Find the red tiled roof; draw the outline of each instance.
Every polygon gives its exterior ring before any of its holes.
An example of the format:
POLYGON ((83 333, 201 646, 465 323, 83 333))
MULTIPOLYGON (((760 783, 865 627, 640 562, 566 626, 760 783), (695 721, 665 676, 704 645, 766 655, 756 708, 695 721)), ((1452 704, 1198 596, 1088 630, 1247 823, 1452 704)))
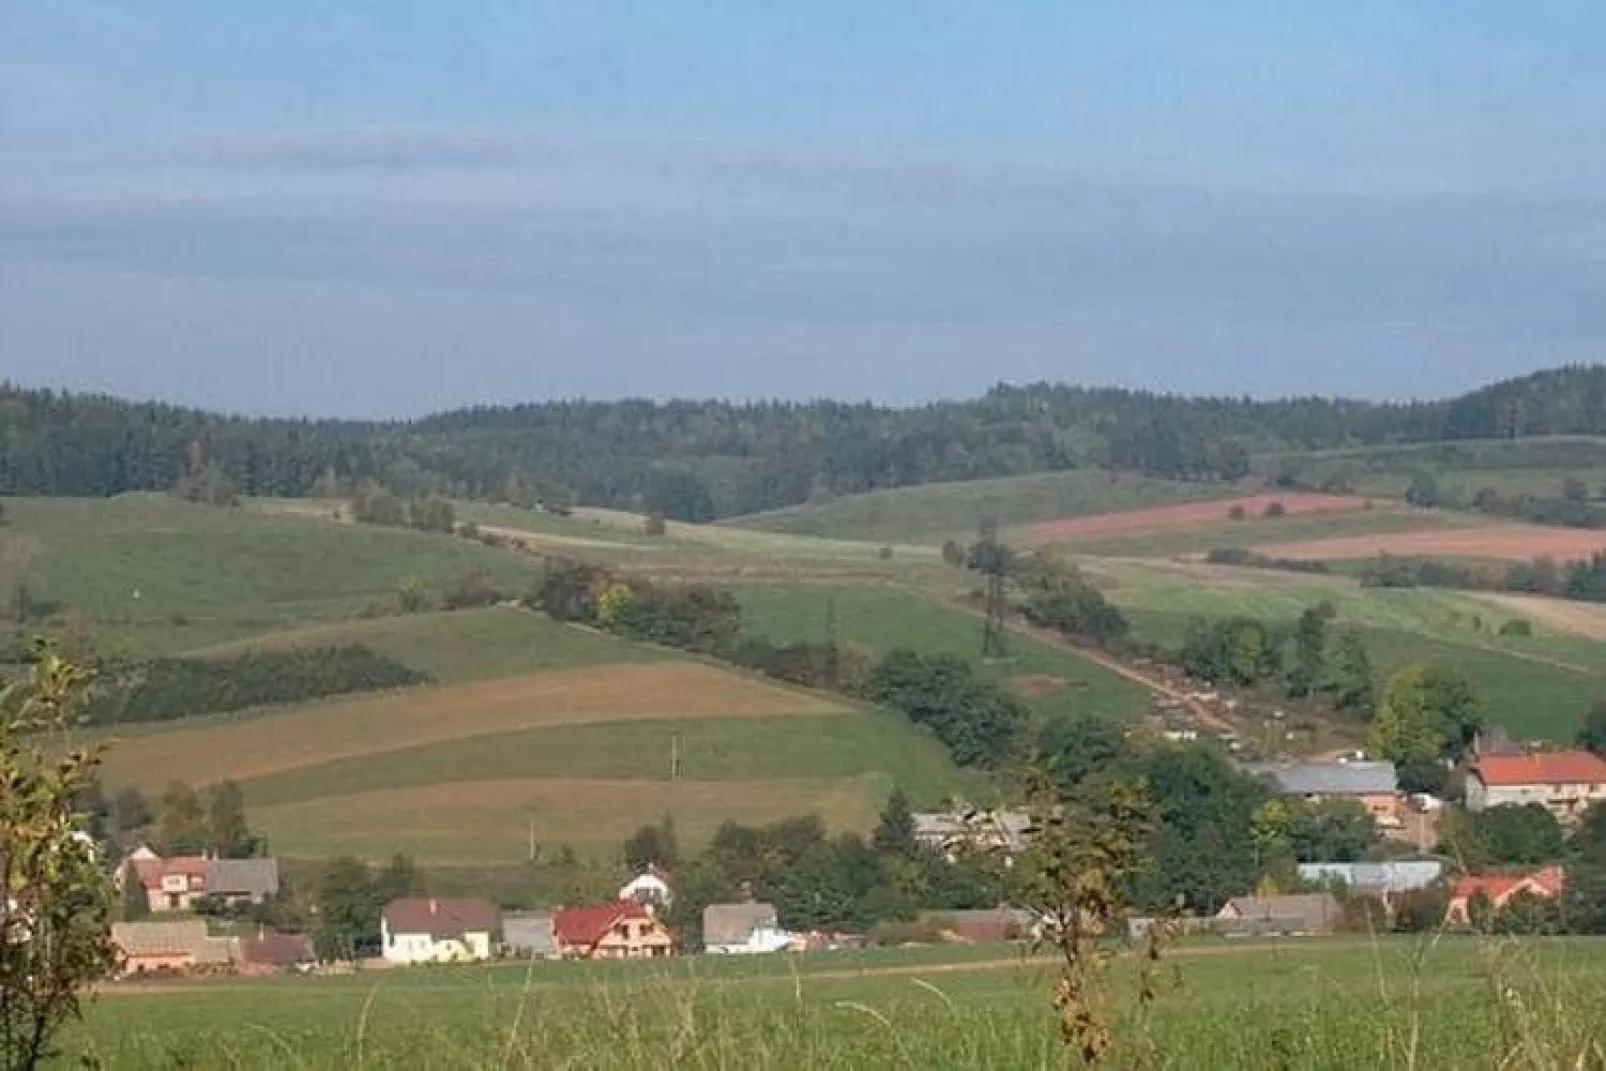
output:
POLYGON ((1561 784, 1606 783, 1606 760, 1582 750, 1516 756, 1482 756, 1474 764, 1474 772, 1486 785, 1511 786, 1530 784, 1561 784))
POLYGON ((1565 882, 1565 872, 1560 866, 1549 866, 1528 874, 1468 876, 1459 879, 1455 887, 1454 894, 1455 899, 1471 899, 1481 893, 1497 904, 1509 896, 1521 885, 1531 886, 1538 894, 1550 897, 1559 895, 1565 882))
POLYGON ((554 931, 559 944, 589 947, 598 944, 616 924, 629 919, 650 919, 653 915, 641 904, 631 899, 602 906, 580 907, 559 910, 554 917, 554 931))
POLYGON ((204 879, 207 873, 208 860, 200 856, 182 856, 165 859, 156 858, 148 859, 135 859, 131 861, 143 887, 147 889, 160 889, 164 875, 180 875, 190 878, 198 877, 204 879))

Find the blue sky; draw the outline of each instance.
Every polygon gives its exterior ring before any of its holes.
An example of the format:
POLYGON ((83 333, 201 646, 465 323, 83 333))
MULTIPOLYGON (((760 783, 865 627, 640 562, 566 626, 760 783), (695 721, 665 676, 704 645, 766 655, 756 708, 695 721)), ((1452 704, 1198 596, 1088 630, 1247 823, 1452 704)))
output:
POLYGON ((1100 2, 652 3, 586 2, 180 3, 157 0, 5 0, 0 26, 0 376, 255 412, 398 415, 478 402, 561 396, 869 397, 896 403, 976 393, 997 380, 1048 379, 1261 395, 1314 392, 1390 397, 1446 394, 1497 376, 1606 354, 1606 21, 1589 2, 1100 2))

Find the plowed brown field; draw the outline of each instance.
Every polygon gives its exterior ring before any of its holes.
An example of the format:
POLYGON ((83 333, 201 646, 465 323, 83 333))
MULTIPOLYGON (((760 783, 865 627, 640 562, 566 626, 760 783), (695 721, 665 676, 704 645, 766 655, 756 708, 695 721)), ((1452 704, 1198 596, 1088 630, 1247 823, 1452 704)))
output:
POLYGON ((1606 531, 1535 527, 1511 525, 1472 529, 1378 534, 1258 546, 1257 550, 1271 556, 1315 560, 1350 559, 1386 554, 1423 557, 1525 560, 1548 556, 1560 560, 1584 558, 1606 548, 1606 531))
POLYGON ((175 777, 202 784, 225 778, 244 780, 332 761, 473 736, 565 725, 661 719, 808 715, 843 712, 846 708, 821 696, 792 691, 698 663, 620 665, 558 671, 452 687, 417 689, 303 707, 287 713, 211 721, 189 727, 162 729, 121 740, 109 753, 104 776, 111 785, 135 784, 158 789, 175 777))
POLYGON ((1281 503, 1288 517, 1363 512, 1369 500, 1362 497, 1308 493, 1266 494, 1196 503, 1191 503, 1043 522, 1030 526, 1025 533, 1026 542, 1034 544, 1061 543, 1182 530, 1220 524, 1229 520, 1230 511, 1236 506, 1241 507, 1248 518, 1259 518, 1273 502, 1281 503))

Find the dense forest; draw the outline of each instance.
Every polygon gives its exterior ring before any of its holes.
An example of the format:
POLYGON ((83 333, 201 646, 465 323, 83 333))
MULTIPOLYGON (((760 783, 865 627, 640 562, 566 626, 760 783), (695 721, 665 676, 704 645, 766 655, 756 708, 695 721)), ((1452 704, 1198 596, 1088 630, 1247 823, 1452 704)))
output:
POLYGON ((786 506, 822 496, 917 484, 1101 466, 1187 480, 1232 479, 1247 473, 1250 454, 1270 451, 1563 434, 1606 434, 1606 366, 1562 368, 1502 382, 1448 401, 1387 404, 1316 398, 1258 401, 1242 398, 1191 398, 1126 390, 1041 384, 997 387, 978 399, 901 409, 833 402, 561 401, 462 410, 407 422, 235 418, 166 405, 0 385, 0 494, 101 496, 137 490, 168 490, 181 481, 206 479, 250 496, 348 492, 359 480, 376 480, 404 498, 429 494, 618 506, 697 522, 786 506))

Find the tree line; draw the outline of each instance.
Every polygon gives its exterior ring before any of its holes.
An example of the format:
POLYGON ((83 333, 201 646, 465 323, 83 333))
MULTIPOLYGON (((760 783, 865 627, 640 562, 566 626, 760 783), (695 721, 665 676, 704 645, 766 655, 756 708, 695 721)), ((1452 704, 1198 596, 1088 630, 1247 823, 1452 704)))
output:
POLYGON ((1606 602, 1606 552, 1597 552, 1587 558, 1559 562, 1547 557, 1504 565, 1474 564, 1383 554, 1367 563, 1359 575, 1362 586, 1390 588, 1433 587, 1537 594, 1586 602, 1606 602))
POLYGON ((433 678, 358 643, 333 646, 255 651, 213 658, 165 657, 130 663, 107 662, 98 667, 97 679, 84 696, 82 713, 87 724, 104 725, 170 720, 202 713, 219 713, 255 707, 300 702, 322 697, 427 684, 433 678))
POLYGON ((155 403, 0 385, 0 494, 103 495, 181 487, 187 496, 222 503, 240 495, 342 497, 368 479, 408 500, 440 495, 569 505, 578 500, 693 522, 798 504, 816 497, 917 484, 1106 466, 1184 480, 1235 479, 1246 474, 1253 453, 1382 444, 1606 432, 1606 367, 1572 367, 1503 382, 1444 402, 1388 404, 1314 398, 1259 402, 1240 398, 1189 398, 1128 390, 1041 384, 997 387, 978 399, 902 409, 844 403, 571 401, 466 409, 408 422, 237 418, 155 403))

